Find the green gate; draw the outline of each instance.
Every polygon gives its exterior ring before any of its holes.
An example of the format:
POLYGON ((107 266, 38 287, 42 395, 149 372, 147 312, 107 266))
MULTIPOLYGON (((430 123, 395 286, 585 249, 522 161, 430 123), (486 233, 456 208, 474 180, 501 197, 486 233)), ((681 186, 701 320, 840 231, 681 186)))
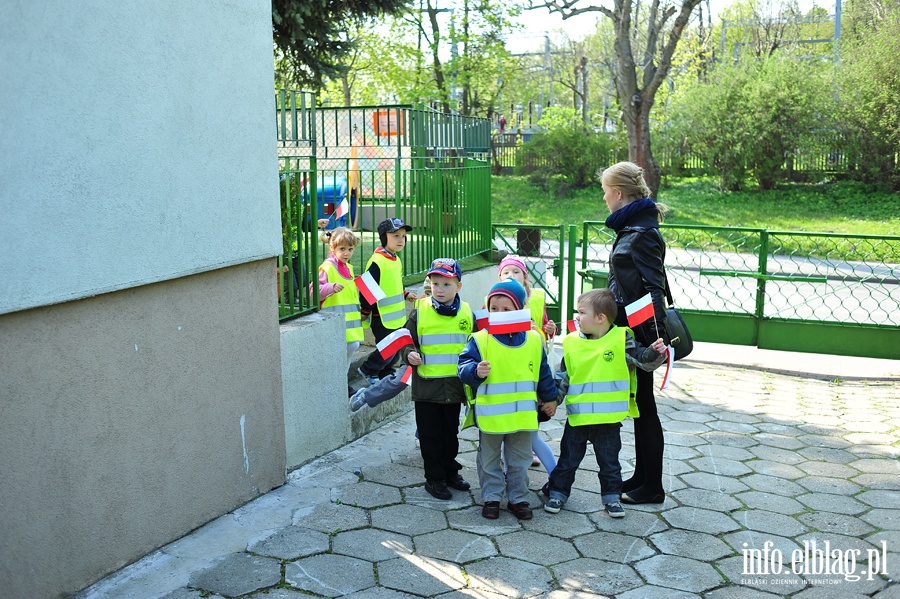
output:
POLYGON ((564 329, 567 313, 564 309, 563 293, 566 277, 563 271, 565 260, 565 230, 563 225, 553 226, 526 224, 493 224, 494 245, 496 249, 521 257, 529 271, 529 280, 533 282, 534 288, 543 290, 546 295, 548 317, 564 329))
MULTIPOLYGON (((660 227, 667 244, 666 266, 675 301, 682 312, 695 340, 756 346, 760 348, 896 359, 900 358, 900 237, 776 231, 755 228, 664 225, 660 227)), ((607 260, 615 235, 600 222, 584 222, 580 270, 583 287, 606 286, 607 260)))

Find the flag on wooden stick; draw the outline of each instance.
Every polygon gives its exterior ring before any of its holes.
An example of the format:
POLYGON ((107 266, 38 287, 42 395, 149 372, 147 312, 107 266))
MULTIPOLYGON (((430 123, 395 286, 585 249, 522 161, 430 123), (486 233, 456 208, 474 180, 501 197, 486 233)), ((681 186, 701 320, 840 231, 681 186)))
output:
POLYGON ((530 310, 516 310, 518 311, 500 312, 490 312, 487 330, 490 335, 498 334, 522 332, 532 329, 530 310))
POLYGON ((649 293, 634 302, 625 306, 626 315, 629 327, 634 327, 655 316, 651 295, 649 293))
POLYGON ((356 285, 360 292, 366 299, 370 305, 375 305, 380 300, 386 297, 385 293, 374 279, 370 272, 367 271, 354 280, 356 285))
POLYGON ((338 205, 335 211, 335 219, 338 219, 345 215, 349 212, 349 202, 345 196, 342 201, 338 205))
POLYGON ((380 341, 376 346, 383 359, 387 360, 394 356, 402 347, 409 345, 415 345, 409 331, 405 327, 395 331, 380 341))
POLYGON ((489 320, 489 313, 487 309, 482 309, 474 312, 474 316, 476 320, 477 329, 482 330, 487 328, 489 320))

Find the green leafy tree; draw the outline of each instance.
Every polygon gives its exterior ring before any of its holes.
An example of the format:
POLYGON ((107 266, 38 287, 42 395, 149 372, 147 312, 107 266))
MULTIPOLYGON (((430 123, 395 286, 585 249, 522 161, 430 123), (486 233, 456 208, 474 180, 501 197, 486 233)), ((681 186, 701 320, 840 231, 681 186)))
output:
POLYGON ((841 67, 837 73, 839 106, 835 121, 858 164, 857 176, 863 180, 893 190, 900 190, 900 167, 897 163, 897 157, 900 152, 900 6, 876 2, 858 2, 851 6, 852 23, 850 35, 845 37, 841 47, 841 67))
POLYGON ((588 12, 600 12, 613 22, 615 59, 614 77, 623 120, 628 136, 628 155, 630 160, 642 166, 651 191, 654 197, 660 185, 660 167, 652 153, 650 131, 650 117, 657 92, 668 76, 675 50, 692 13, 701 0, 682 0, 678 6, 653 0, 640 14, 641 5, 639 0, 613 0, 612 8, 578 0, 536 0, 533 5, 558 13, 565 19, 588 12))
POLYGON ((325 77, 338 78, 344 68, 343 62, 353 49, 354 43, 348 32, 354 25, 370 17, 399 12, 408 5, 409 0, 369 0, 365 2, 342 0, 272 0, 274 42, 276 50, 276 62, 291 83, 298 86, 320 87, 325 77))
POLYGON ((764 58, 747 57, 736 64, 724 64, 712 71, 707 81, 697 81, 678 96, 673 108, 673 120, 683 136, 719 178, 722 189, 737 190, 742 187, 748 174, 752 173, 761 188, 771 190, 784 175, 784 166, 799 148, 807 144, 807 140, 828 125, 824 116, 830 112, 830 83, 827 70, 819 63, 794 59, 782 52, 778 57, 764 58))

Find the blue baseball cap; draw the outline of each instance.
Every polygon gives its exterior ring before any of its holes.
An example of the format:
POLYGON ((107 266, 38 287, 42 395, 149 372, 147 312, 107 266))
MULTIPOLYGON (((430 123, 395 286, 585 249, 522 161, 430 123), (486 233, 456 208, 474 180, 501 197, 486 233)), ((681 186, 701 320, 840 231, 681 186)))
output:
POLYGON ((456 260, 449 258, 440 258, 433 261, 429 270, 426 276, 430 276, 434 274, 450 278, 454 277, 461 281, 462 275, 461 268, 456 260))

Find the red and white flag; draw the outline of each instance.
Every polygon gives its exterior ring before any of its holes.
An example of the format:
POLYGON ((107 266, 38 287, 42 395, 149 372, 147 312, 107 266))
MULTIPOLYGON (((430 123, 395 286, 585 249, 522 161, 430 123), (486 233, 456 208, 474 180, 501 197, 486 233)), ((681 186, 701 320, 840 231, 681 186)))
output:
POLYGON ((367 271, 355 279, 355 283, 360 292, 366 299, 370 305, 374 305, 380 300, 386 297, 385 293, 374 279, 370 273, 367 271))
POLYGON ((667 364, 666 369, 660 389, 660 391, 665 390, 668 386, 670 378, 670 374, 673 367, 674 361, 674 348, 670 345, 666 347, 667 360, 667 364))
POLYGON ((474 316, 476 320, 477 329, 482 330, 487 328, 489 320, 489 313, 487 309, 482 309, 474 312, 474 316))
POLYGON ((532 328, 530 310, 516 310, 518 311, 500 312, 490 312, 487 332, 492 335, 499 334, 521 332, 527 331, 532 328))
POLYGON ((567 321, 567 328, 569 333, 575 333, 580 331, 580 325, 579 321, 573 319, 567 321))
POLYGON ((337 205, 335 212, 335 219, 338 219, 345 215, 349 212, 349 203, 346 197, 337 205))
POLYGON ((405 327, 395 331, 380 341, 376 346, 383 359, 387 360, 394 356, 402 347, 409 345, 415 345, 409 331, 405 327))
POLYGON ((410 385, 410 381, 412 372, 412 366, 407 366, 400 380, 406 385, 410 385))
POLYGON ((654 309, 651 296, 649 293, 634 302, 625 306, 628 324, 631 327, 636 326, 653 317, 654 317, 654 309))

